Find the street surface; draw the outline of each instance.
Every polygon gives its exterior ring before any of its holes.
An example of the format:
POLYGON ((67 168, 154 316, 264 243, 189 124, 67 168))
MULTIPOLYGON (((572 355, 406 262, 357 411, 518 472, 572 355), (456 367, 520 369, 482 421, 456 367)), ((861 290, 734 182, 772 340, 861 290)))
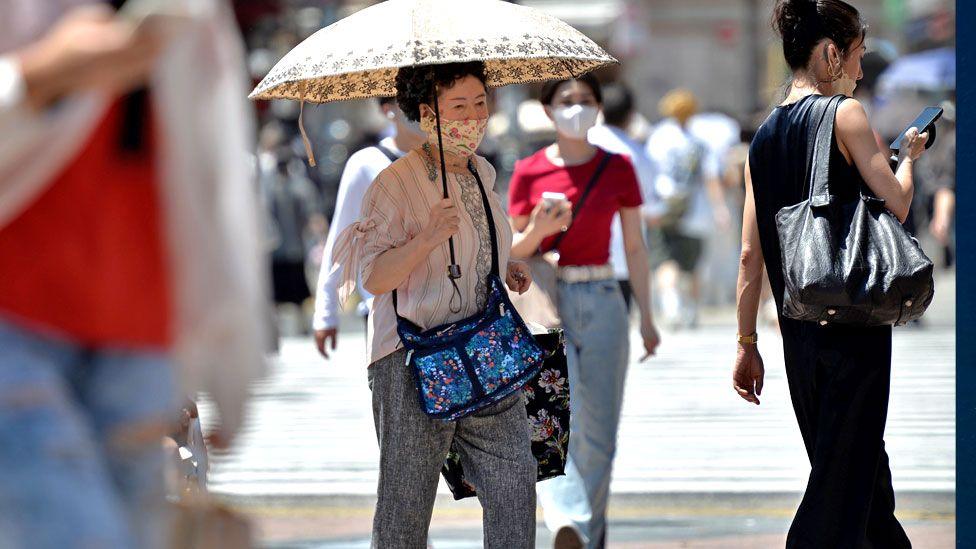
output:
MULTIPOLYGON (((789 400, 778 331, 769 327, 760 331, 760 347, 768 371, 761 406, 748 405, 732 391, 730 374, 735 352, 733 317, 725 310, 699 330, 665 333, 658 356, 643 364, 637 363, 639 338, 632 332, 632 364, 629 371, 612 492, 610 541, 613 547, 779 547, 805 484, 808 463, 789 400)), ((229 453, 213 454, 210 489, 253 516, 267 548, 366 548, 376 484, 378 457, 363 358, 364 338, 359 321, 348 318, 333 360, 323 361, 308 338, 286 338, 269 377, 255 386, 248 424, 229 453)), ((899 500, 899 514, 911 530, 916 547, 954 547, 955 347, 954 315, 947 297, 933 307, 925 327, 897 328, 894 343, 893 379, 886 440, 899 500)), ((474 501, 454 503, 442 482, 432 530, 434 548, 480 547, 480 510, 474 501)), ((549 535, 540 529, 539 547, 546 547, 549 535)), ((201 409, 206 420, 210 407, 204 402, 201 409)))

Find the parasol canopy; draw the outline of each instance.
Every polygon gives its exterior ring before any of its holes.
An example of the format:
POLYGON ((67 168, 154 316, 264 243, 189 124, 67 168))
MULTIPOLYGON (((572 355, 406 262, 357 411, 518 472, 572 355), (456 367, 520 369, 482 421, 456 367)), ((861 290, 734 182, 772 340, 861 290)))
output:
POLYGON ((291 99, 320 102, 396 95, 395 78, 400 67, 475 61, 485 61, 487 82, 490 87, 575 77, 617 61, 586 36, 560 20, 538 10, 498 0, 388 0, 357 12, 313 34, 284 56, 250 94, 251 99, 291 99))

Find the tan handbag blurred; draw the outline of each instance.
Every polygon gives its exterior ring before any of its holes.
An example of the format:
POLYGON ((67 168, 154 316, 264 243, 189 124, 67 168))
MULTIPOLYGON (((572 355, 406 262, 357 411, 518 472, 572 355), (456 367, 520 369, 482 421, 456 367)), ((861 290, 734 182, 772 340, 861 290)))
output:
POLYGON ((550 253, 538 255, 526 260, 532 274, 532 283, 527 291, 520 295, 518 293, 509 291, 510 300, 523 319, 528 322, 539 324, 549 329, 562 327, 558 312, 557 259, 556 253, 550 253))
POLYGON ((247 519, 228 507, 204 495, 189 496, 171 506, 170 549, 250 549, 254 547, 250 525, 247 519))

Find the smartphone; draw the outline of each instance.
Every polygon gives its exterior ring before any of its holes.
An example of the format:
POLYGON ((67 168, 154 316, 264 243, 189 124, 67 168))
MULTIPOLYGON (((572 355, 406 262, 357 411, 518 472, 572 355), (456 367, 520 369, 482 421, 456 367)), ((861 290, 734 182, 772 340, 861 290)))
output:
POLYGON ((544 209, 550 211, 554 208, 561 207, 569 201, 564 193, 552 192, 542 192, 542 201, 544 209))
POLYGON ((926 132, 930 133, 925 148, 928 149, 934 144, 936 135, 935 126, 935 122, 939 120, 943 114, 943 109, 938 107, 926 107, 915 120, 910 123, 903 131, 899 133, 889 146, 892 151, 899 151, 902 139, 907 131, 913 127, 917 128, 921 134, 926 132))

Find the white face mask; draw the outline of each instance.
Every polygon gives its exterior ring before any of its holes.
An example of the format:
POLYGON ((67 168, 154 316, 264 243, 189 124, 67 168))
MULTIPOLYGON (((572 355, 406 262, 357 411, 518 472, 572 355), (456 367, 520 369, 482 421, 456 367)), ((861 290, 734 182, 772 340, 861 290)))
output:
POLYGON ((574 105, 567 107, 557 107, 553 109, 554 122, 557 130, 560 134, 566 137, 576 139, 586 139, 588 130, 595 126, 600 111, 595 107, 583 105, 574 105))

